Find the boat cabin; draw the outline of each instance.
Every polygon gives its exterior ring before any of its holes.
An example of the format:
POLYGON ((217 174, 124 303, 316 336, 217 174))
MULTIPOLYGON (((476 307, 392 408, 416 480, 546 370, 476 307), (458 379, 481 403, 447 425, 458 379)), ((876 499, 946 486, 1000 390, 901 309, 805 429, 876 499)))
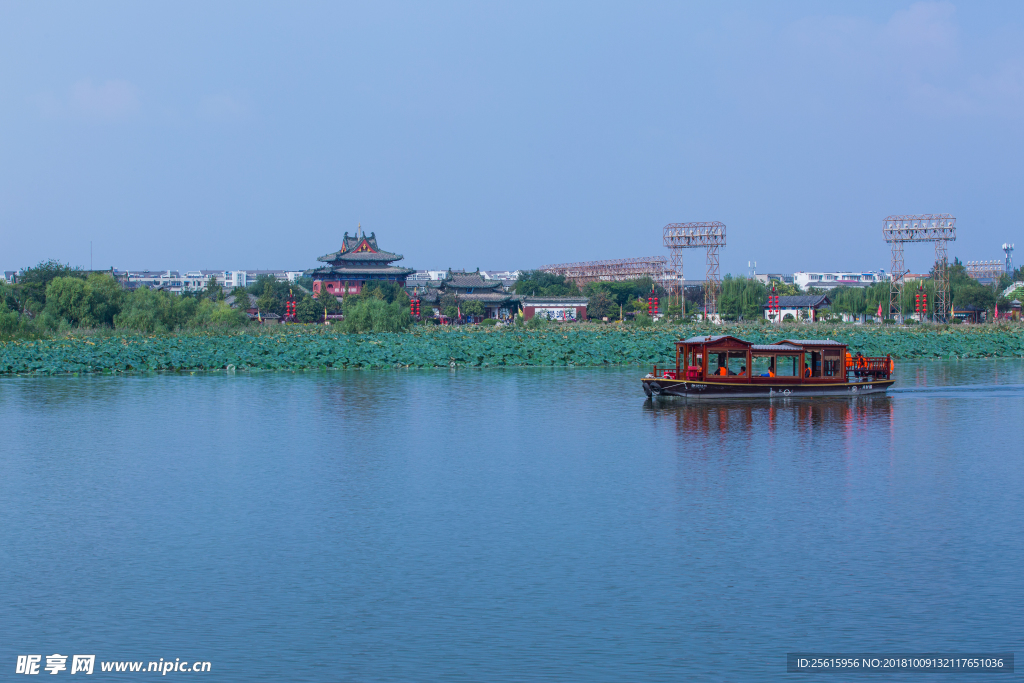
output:
POLYGON ((857 376, 888 377, 891 371, 891 364, 886 358, 866 359, 858 355, 856 360, 849 355, 845 344, 831 340, 784 340, 771 344, 756 344, 728 335, 690 337, 676 343, 676 372, 666 371, 665 376, 673 379, 735 383, 785 383, 846 382, 850 372, 857 376))

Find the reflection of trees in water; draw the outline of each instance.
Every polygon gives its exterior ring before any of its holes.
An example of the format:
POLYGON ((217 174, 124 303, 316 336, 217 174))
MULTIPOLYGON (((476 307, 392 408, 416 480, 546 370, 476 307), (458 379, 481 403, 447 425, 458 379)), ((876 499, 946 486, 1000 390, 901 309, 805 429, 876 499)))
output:
POLYGON ((780 430, 791 434, 808 435, 818 432, 836 432, 837 428, 850 435, 854 430, 884 427, 888 428, 891 422, 893 407, 892 399, 885 395, 838 399, 776 399, 762 400, 689 402, 684 400, 662 399, 645 401, 645 410, 659 420, 668 419, 674 421, 676 432, 685 437, 706 437, 712 435, 728 435, 734 438, 757 432, 771 434, 780 430))

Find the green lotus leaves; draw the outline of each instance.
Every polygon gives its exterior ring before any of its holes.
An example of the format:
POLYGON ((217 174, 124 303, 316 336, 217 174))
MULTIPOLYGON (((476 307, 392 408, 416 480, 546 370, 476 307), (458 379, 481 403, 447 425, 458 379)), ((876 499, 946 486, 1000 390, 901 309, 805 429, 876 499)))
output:
POLYGON ((843 325, 827 325, 770 327, 750 324, 715 327, 681 326, 657 326, 646 328, 612 325, 575 325, 537 330, 485 327, 415 329, 404 333, 346 334, 335 328, 316 326, 288 326, 272 332, 262 329, 236 333, 187 333, 171 336, 102 336, 45 340, 0 342, 0 374, 56 374, 98 372, 180 371, 217 370, 232 365, 239 369, 291 370, 333 368, 447 368, 454 367, 647 365, 674 363, 674 341, 698 334, 731 334, 761 344, 785 338, 830 338, 847 343, 851 349, 869 355, 891 354, 900 359, 937 358, 1024 357, 1024 329, 1017 327, 978 325, 903 328, 843 325))

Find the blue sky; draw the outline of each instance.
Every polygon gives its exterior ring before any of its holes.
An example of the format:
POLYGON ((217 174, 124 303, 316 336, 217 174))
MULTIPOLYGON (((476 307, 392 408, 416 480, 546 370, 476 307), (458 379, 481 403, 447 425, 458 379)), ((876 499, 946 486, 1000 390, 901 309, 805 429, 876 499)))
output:
MULTIPOLYGON (((278 3, 0 2, 0 266, 11 270, 51 257, 88 267, 90 239, 96 268, 306 268, 339 246, 343 231, 376 231, 382 247, 404 253, 409 268, 504 268, 664 253, 660 229, 668 222, 720 220, 729 226, 721 269, 739 274, 755 259, 760 271, 888 268, 888 250, 881 238, 882 218, 891 213, 949 212, 957 216, 959 237, 950 252, 964 260, 1000 258, 1003 241, 1020 242, 1024 104, 1024 4, 972 2, 619 3, 278 3)), ((926 244, 906 250, 910 270, 927 270, 933 251, 926 244)), ((703 253, 686 258, 688 278, 703 274, 703 253)))

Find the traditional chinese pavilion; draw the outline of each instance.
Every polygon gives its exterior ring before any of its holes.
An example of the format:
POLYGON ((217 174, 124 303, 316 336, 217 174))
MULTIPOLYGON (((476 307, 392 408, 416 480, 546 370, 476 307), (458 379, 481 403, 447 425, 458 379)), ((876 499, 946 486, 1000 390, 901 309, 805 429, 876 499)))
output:
POLYGON ((326 287, 328 292, 338 297, 348 294, 359 294, 366 283, 373 281, 391 281, 405 287, 407 277, 415 270, 391 265, 392 263, 403 259, 402 255, 382 250, 378 247, 374 232, 367 237, 360 231, 354 237, 345 232, 342 247, 337 251, 317 258, 317 260, 328 264, 305 272, 314 279, 313 292, 318 295, 322 287, 326 287))
POLYGON ((457 307, 469 301, 478 301, 483 305, 484 315, 466 316, 473 322, 479 322, 486 318, 509 318, 519 309, 519 297, 512 293, 505 291, 502 281, 484 279, 480 272, 452 271, 450 268, 445 278, 436 285, 429 283, 424 287, 416 289, 414 296, 420 299, 425 310, 429 307, 439 309, 443 298, 449 296, 457 307))

